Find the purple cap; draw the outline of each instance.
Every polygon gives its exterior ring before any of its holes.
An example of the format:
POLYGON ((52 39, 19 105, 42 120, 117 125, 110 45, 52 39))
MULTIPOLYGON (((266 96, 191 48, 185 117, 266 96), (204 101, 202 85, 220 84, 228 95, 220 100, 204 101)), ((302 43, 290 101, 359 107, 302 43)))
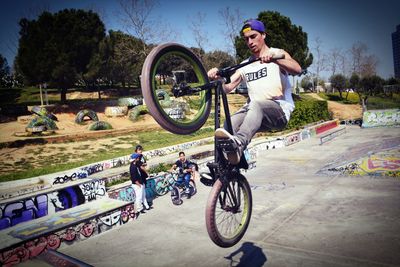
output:
POLYGON ((248 31, 253 30, 264 33, 265 32, 265 28, 264 23, 258 20, 252 19, 248 19, 250 20, 247 20, 242 28, 242 33, 244 33, 248 31))

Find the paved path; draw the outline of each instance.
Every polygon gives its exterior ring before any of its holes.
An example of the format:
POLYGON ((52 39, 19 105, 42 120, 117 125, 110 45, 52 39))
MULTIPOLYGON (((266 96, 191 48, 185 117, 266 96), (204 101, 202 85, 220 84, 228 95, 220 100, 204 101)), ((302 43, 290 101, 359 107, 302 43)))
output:
MULTIPOLYGON (((197 195, 180 206, 173 206, 168 195, 155 199, 153 209, 142 215, 136 221, 61 250, 61 252, 95 266, 238 266, 284 266, 400 266, 400 178, 343 175, 338 172, 319 172, 325 167, 335 162, 351 161, 352 151, 364 151, 366 155, 375 148, 374 143, 380 143, 386 140, 400 140, 400 128, 361 129, 357 126, 349 126, 345 134, 339 136, 323 145, 319 145, 319 138, 314 138, 280 149, 263 151, 258 155, 257 168, 244 173, 253 188, 253 213, 249 228, 242 241, 232 248, 219 248, 212 243, 207 234, 204 217, 206 201, 210 188, 204 186, 199 183, 197 195)), ((400 157, 398 143, 395 148, 397 160, 400 157)))

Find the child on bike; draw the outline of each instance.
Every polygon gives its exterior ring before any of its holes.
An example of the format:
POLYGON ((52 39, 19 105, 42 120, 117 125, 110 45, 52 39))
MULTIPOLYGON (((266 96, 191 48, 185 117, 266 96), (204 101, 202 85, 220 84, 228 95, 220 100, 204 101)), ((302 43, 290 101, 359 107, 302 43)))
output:
MULTIPOLYGON (((281 130, 285 128, 289 120, 290 115, 294 108, 294 103, 291 94, 291 86, 288 78, 288 74, 298 74, 302 71, 300 66, 285 50, 269 47, 265 44, 266 33, 264 24, 258 20, 251 19, 246 21, 242 29, 242 35, 246 43, 252 54, 250 58, 244 61, 259 58, 260 60, 250 64, 238 70, 230 77, 231 83, 222 85, 225 93, 229 93, 234 89, 243 81, 247 84, 249 98, 246 104, 231 116, 233 132, 233 136, 228 132, 226 123, 223 128, 216 129, 215 134, 216 138, 232 140, 237 147, 236 151, 226 153, 227 158, 231 164, 238 164, 245 148, 246 148, 257 131, 264 130, 281 130), (275 60, 274 61, 273 56, 284 54, 284 58, 275 60)), ((217 68, 213 68, 208 71, 208 77, 213 80, 219 78, 217 68)))

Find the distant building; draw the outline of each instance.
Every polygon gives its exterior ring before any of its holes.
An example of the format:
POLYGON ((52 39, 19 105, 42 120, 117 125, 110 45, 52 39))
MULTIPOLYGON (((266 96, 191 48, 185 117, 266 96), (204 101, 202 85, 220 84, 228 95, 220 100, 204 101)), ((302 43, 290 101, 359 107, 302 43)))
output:
POLYGON ((395 78, 396 78, 400 79, 400 25, 397 25, 396 30, 396 31, 392 33, 392 44, 393 52, 394 68, 395 78))

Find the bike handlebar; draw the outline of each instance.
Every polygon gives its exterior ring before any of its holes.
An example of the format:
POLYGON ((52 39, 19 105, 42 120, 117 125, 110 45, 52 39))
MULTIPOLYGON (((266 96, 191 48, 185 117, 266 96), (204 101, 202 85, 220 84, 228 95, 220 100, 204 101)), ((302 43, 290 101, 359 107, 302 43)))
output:
MULTIPOLYGON (((250 64, 257 61, 261 60, 261 58, 254 58, 256 59, 251 59, 246 62, 232 66, 228 67, 218 70, 217 75, 221 76, 221 77, 229 79, 233 72, 240 68, 250 64)), ((277 54, 279 55, 274 55, 272 58, 272 60, 284 59, 286 55, 282 54, 277 54)))
MULTIPOLYGON (((218 81, 216 80, 199 87, 195 88, 192 88, 185 83, 180 85, 174 86, 173 91, 174 96, 177 97, 188 95, 204 90, 208 90, 212 88, 214 88, 218 81)), ((235 71, 240 68, 257 61, 262 60, 259 58, 254 58, 256 59, 251 59, 246 62, 242 63, 236 65, 223 68, 219 70, 218 69, 217 75, 225 79, 225 83, 230 83, 230 77, 233 73, 235 71)), ((283 54, 273 55, 272 60, 284 59, 285 55, 283 54)))

